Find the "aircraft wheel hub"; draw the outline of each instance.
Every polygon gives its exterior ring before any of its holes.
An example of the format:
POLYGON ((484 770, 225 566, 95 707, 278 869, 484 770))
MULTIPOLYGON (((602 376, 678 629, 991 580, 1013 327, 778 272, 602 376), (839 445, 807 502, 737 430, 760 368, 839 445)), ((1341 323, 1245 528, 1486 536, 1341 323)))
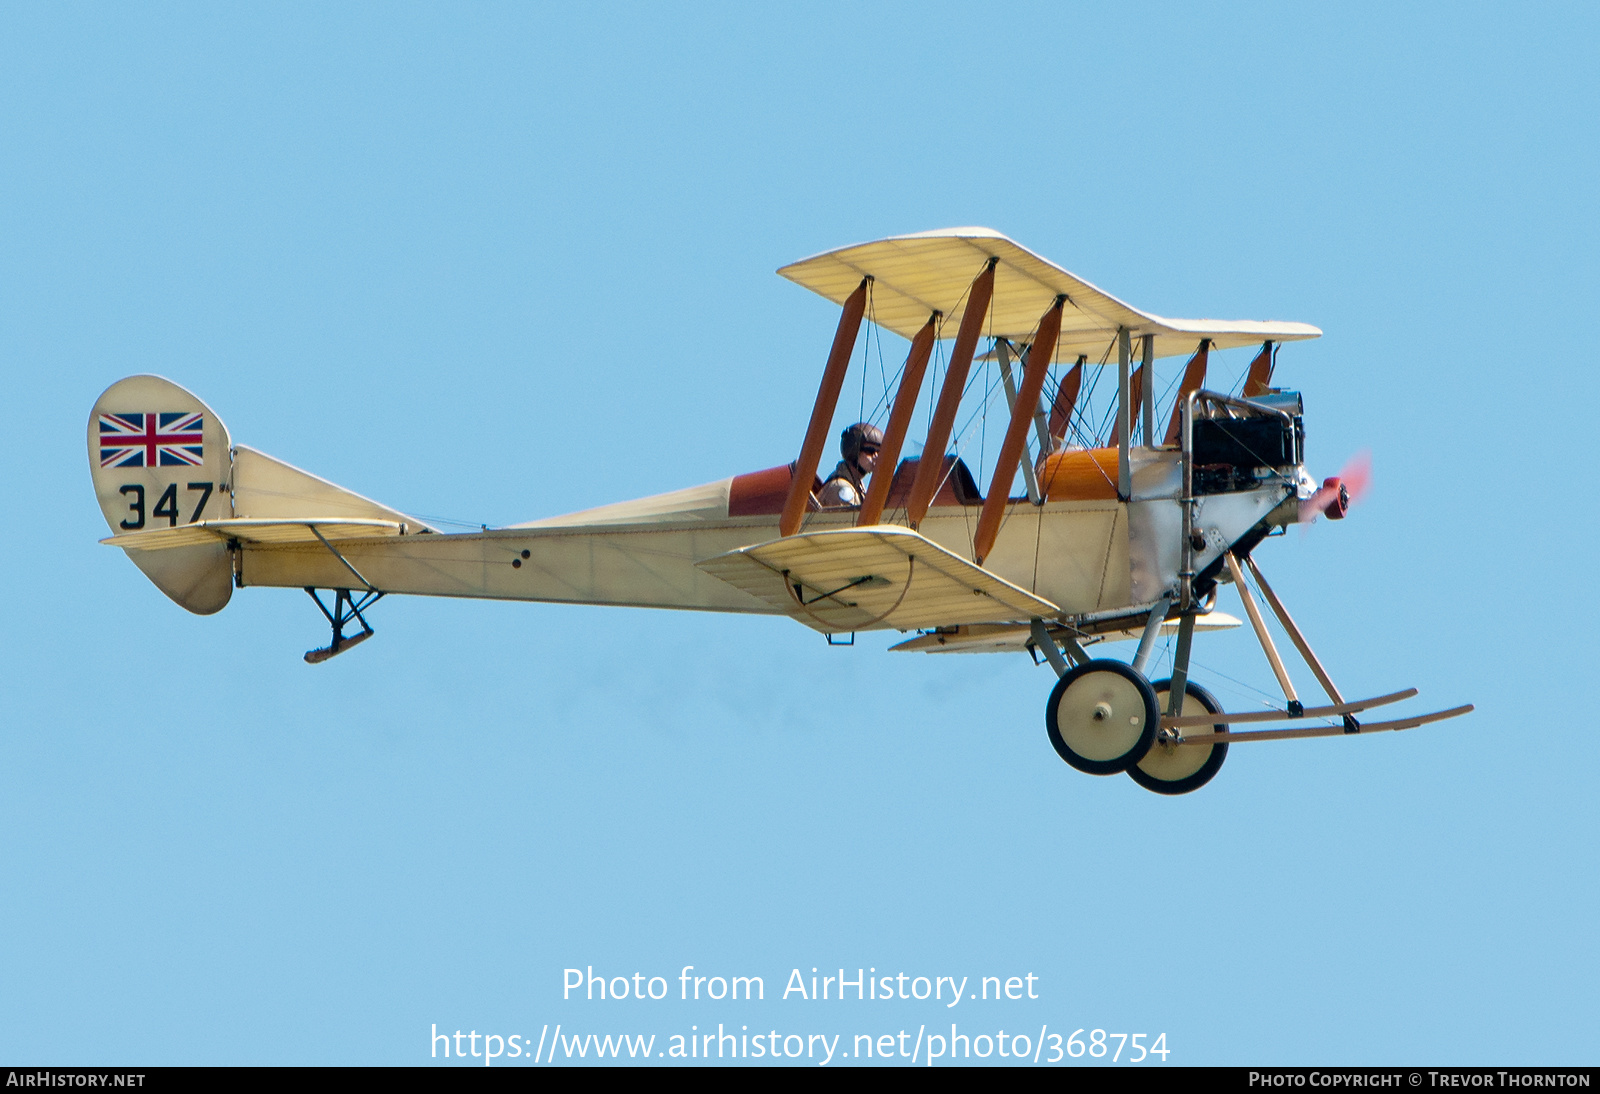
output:
POLYGON ((1160 717, 1154 693, 1147 679, 1124 663, 1098 659, 1072 669, 1059 679, 1046 706, 1046 724, 1051 743, 1063 760, 1075 768, 1093 774, 1112 774, 1125 771, 1139 761, 1151 747, 1160 717))

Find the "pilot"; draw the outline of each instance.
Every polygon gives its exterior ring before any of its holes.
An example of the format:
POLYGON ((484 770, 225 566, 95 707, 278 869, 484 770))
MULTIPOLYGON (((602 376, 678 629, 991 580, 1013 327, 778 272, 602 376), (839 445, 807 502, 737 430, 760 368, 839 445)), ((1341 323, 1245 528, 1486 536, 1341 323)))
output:
POLYGON ((844 457, 824 483, 819 499, 822 507, 860 507, 866 492, 864 478, 874 471, 883 439, 883 432, 871 423, 859 422, 848 427, 841 435, 841 452, 844 457))

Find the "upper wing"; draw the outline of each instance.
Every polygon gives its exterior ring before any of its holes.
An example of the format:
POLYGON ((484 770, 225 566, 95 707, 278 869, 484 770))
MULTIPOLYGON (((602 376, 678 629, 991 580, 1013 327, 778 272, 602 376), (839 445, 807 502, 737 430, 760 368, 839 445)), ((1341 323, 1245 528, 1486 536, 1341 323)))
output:
POLYGON ((1167 318, 1137 309, 988 228, 955 228, 901 236, 837 249, 785 266, 778 273, 839 304, 868 276, 872 276, 872 321, 911 339, 935 310, 942 312, 946 337, 959 326, 969 285, 990 258, 998 259, 994 292, 983 332, 996 337, 1027 340, 1056 296, 1065 293, 1069 304, 1063 315, 1057 349, 1062 356, 1087 354, 1092 361, 1112 352, 1119 329, 1127 329, 1134 338, 1151 334, 1155 357, 1193 353, 1202 338, 1210 341, 1214 349, 1316 338, 1322 333, 1317 327, 1297 322, 1167 318))
POLYGON ((980 568, 903 526, 877 526, 831 530, 796 535, 739 549, 697 563, 698 567, 825 634, 883 628, 904 630, 982 622, 1011 622, 1058 615, 1059 607, 980 568))

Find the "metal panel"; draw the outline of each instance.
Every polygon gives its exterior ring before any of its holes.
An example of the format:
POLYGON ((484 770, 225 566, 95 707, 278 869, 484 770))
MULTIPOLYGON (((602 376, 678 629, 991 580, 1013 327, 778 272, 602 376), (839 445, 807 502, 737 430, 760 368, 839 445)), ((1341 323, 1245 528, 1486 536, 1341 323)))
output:
POLYGON ((1197 499, 1193 528, 1204 540, 1204 546, 1195 551, 1193 565, 1196 573, 1202 572, 1263 519, 1286 497, 1293 493, 1292 485, 1272 483, 1255 490, 1203 496, 1197 499))
POLYGON ((1130 592, 1133 603, 1153 601, 1178 587, 1178 573, 1182 560, 1182 537, 1183 515, 1181 504, 1182 479, 1181 460, 1178 453, 1139 449, 1133 455, 1133 500, 1128 504, 1130 592))

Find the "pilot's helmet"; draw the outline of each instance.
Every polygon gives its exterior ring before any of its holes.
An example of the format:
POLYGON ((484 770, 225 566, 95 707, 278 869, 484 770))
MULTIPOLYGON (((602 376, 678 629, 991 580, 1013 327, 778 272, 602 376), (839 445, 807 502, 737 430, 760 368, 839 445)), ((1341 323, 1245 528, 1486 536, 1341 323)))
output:
POLYGON ((841 451, 844 458, 850 465, 855 466, 858 458, 864 449, 869 449, 874 452, 881 449, 884 437, 882 430, 870 423, 860 422, 847 427, 841 435, 841 451))

